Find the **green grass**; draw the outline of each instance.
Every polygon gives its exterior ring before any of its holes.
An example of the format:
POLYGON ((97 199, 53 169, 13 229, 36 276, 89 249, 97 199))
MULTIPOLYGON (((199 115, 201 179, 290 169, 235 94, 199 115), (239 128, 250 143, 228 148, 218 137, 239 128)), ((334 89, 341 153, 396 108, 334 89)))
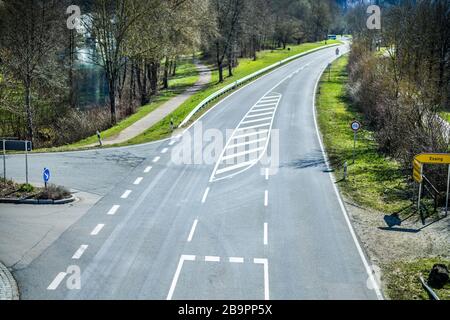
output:
POLYGON ((446 111, 443 111, 438 114, 443 118, 441 119, 443 119, 448 122, 450 122, 450 112, 446 111))
POLYGON ((377 152, 377 145, 373 137, 373 133, 369 128, 365 127, 363 115, 353 108, 346 95, 346 85, 348 78, 346 68, 349 58, 345 56, 332 63, 330 82, 328 78, 328 72, 325 72, 321 80, 319 93, 317 99, 318 122, 323 136, 324 143, 336 176, 341 192, 360 205, 388 213, 392 213, 411 205, 406 192, 407 187, 399 166, 395 161, 388 159, 377 152), (363 128, 358 134, 356 150, 356 162, 352 163, 354 137, 350 125, 355 118, 363 124, 363 128), (348 164, 348 177, 346 181, 342 181, 343 173, 343 165, 346 160, 348 164))
MULTIPOLYGON (((169 83, 169 89, 161 91, 157 96, 153 97, 151 102, 145 106, 139 107, 136 113, 122 120, 116 125, 102 132, 101 133, 102 138, 105 139, 113 137, 117 135, 122 131, 136 122, 143 118, 169 100, 182 92, 196 83, 199 78, 199 74, 192 60, 193 59, 185 59, 179 62, 176 75, 170 78, 169 83)), ((98 143, 98 138, 94 135, 75 143, 55 148, 41 149, 36 150, 36 152, 68 151, 86 148, 87 146, 98 143)))
MULTIPOLYGON (((383 269, 383 274, 382 281, 389 298, 395 300, 428 300, 429 298, 419 279, 419 275, 422 275, 426 282, 429 273, 436 262, 450 266, 450 260, 438 258, 426 258, 413 261, 397 261, 385 266, 383 269)), ((450 283, 449 283, 441 289, 433 289, 441 300, 450 300, 450 283)))
MULTIPOLYGON (((299 45, 287 46, 291 50, 286 49, 268 50, 257 53, 257 60, 249 59, 240 59, 238 67, 234 69, 234 75, 231 77, 227 77, 228 71, 224 70, 225 81, 221 83, 218 83, 219 78, 218 71, 213 71, 211 83, 205 89, 191 97, 170 115, 158 123, 142 134, 128 141, 122 145, 138 144, 162 139, 170 136, 172 132, 170 130, 170 119, 173 118, 175 125, 180 124, 191 111, 203 100, 213 93, 235 81, 266 67, 287 58, 300 53, 326 45, 324 41, 315 43, 307 43, 299 45)), ((201 116, 208 109, 206 108, 195 115, 191 122, 201 116)), ((341 43, 337 40, 329 40, 327 44, 341 43)), ((210 108, 221 100, 217 100, 214 104, 209 105, 210 108)))

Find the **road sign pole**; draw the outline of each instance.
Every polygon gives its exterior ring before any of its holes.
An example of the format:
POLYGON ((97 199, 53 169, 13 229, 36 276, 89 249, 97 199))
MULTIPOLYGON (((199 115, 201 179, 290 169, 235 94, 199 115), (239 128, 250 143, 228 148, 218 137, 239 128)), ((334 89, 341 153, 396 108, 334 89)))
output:
POLYGON ((26 174, 26 184, 30 183, 29 182, 28 175, 28 150, 27 145, 28 147, 28 141, 25 141, 25 158, 26 174))
MULTIPOLYGON (((422 179, 419 185, 418 202, 417 208, 419 213, 420 213, 420 203, 421 199, 422 187, 423 180, 422 179)), ((420 172, 420 177, 424 176, 423 175, 423 167, 422 165, 420 172)))
POLYGON ((354 135, 354 141, 353 156, 353 164, 355 163, 356 153, 355 155, 356 151, 356 143, 357 137, 357 133, 355 130, 354 135))
POLYGON ((4 181, 6 184, 6 142, 3 138, 3 173, 4 181))
POLYGON ((448 214, 448 203, 449 195, 450 179, 450 164, 448 167, 447 187, 446 194, 446 201, 445 216, 449 215, 448 214))

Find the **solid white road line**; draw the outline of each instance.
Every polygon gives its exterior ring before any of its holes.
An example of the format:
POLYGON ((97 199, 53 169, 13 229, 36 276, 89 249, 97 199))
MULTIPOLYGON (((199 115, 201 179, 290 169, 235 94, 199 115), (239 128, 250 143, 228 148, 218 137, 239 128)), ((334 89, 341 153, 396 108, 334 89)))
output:
POLYGON ((193 238, 194 233, 197 225, 198 221, 199 220, 195 219, 190 231, 187 241, 187 242, 191 242, 193 238))
POLYGON ((97 235, 103 228, 106 225, 102 224, 99 224, 92 230, 91 235, 93 236, 97 235))
POLYGON ((205 256, 205 262, 220 262, 220 257, 216 256, 205 256))
POLYGON ((261 147, 259 148, 253 149, 237 153, 232 154, 222 157, 222 160, 227 160, 235 158, 249 154, 256 153, 265 149, 265 147, 261 147))
POLYGON ((144 170, 144 173, 148 173, 153 169, 151 168, 153 167, 149 166, 145 168, 147 169, 144 170))
POLYGON ((216 175, 231 171, 253 164, 257 162, 257 160, 251 160, 253 161, 249 161, 237 164, 232 166, 226 167, 222 169, 216 171, 216 175))
POLYGON ((230 257, 229 260, 230 263, 242 263, 244 262, 244 258, 240 257, 230 257))
POLYGON ((233 136, 233 140, 235 140, 239 139, 256 135, 256 136, 264 134, 266 134, 270 131, 266 129, 263 130, 261 130, 244 134, 240 135, 233 136))
POLYGON ((333 177, 327 154, 326 154, 319 128, 317 120, 316 99, 316 94, 322 74, 326 71, 323 69, 322 73, 318 78, 316 82, 313 94, 313 114, 314 122, 319 143, 325 163, 329 173, 329 177, 339 203, 340 207, 349 230, 354 243, 356 247, 362 261, 365 267, 366 272, 370 280, 371 284, 374 289, 378 299, 383 300, 384 298, 378 285, 375 279, 371 268, 366 258, 352 225, 350 221, 349 216, 343 202, 333 177))
POLYGON ((256 259, 255 257, 254 262, 256 264, 263 264, 264 268, 264 290, 265 300, 269 300, 269 281, 268 264, 268 260, 266 259, 256 259))
POLYGON ((134 185, 138 185, 142 182, 143 178, 144 177, 139 177, 134 181, 134 185))
POLYGON ((258 109, 260 108, 256 109, 252 109, 249 113, 250 114, 258 112, 267 111, 272 111, 276 109, 276 107, 271 107, 273 108, 268 108, 258 109))
POLYGON ((167 153, 168 152, 168 148, 164 148, 161 152, 163 154, 167 153))
POLYGON ((259 139, 251 140, 245 142, 232 145, 226 147, 226 149, 230 149, 234 148, 248 145, 252 144, 256 144, 260 142, 266 141, 267 138, 263 138, 259 139))
POLYGON ((131 193, 133 191, 129 190, 127 190, 122 194, 121 198, 123 199, 127 199, 131 193))
POLYGON ((257 119, 249 120, 241 122, 241 124, 257 123, 257 122, 270 120, 273 118, 271 117, 265 117, 267 118, 263 118, 257 119))
POLYGON ((264 245, 268 245, 268 223, 264 223, 264 237, 263 239, 264 245))
POLYGON ((153 163, 155 163, 159 161, 160 159, 160 157, 158 156, 153 159, 153 163))
POLYGON ((47 290, 56 290, 59 285, 65 277, 67 273, 65 272, 60 272, 51 283, 47 288, 47 290))
POLYGON ((182 269, 184 261, 195 261, 195 258, 197 257, 190 255, 182 255, 180 258, 178 265, 171 284, 167 298, 167 300, 171 300, 177 284, 178 279, 182 269))
POLYGON ((263 113, 251 115, 247 115, 246 118, 256 118, 262 116, 269 115, 273 115, 273 112, 265 112, 263 113))
POLYGON ((113 215, 117 212, 120 207, 120 205, 113 205, 113 207, 109 210, 107 214, 109 215, 113 215))
POLYGON ((264 201, 264 206, 266 206, 267 208, 268 204, 268 190, 265 190, 264 201))
POLYGON ((243 131, 256 128, 262 127, 266 127, 271 125, 271 123, 265 123, 267 124, 263 124, 251 126, 245 127, 241 127, 235 130, 238 131, 243 131))
POLYGON ((205 203, 210 190, 210 189, 208 186, 205 191, 202 199, 202 203, 205 203))
POLYGON ((75 253, 72 257, 72 259, 80 259, 83 254, 88 247, 88 245, 81 245, 80 247, 75 253))

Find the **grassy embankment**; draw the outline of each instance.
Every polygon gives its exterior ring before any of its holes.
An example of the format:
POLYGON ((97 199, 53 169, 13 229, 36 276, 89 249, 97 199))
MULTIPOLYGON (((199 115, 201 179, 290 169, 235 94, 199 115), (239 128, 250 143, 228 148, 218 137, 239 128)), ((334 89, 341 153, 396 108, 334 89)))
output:
MULTIPOLYGON (((171 136, 170 125, 170 119, 173 118, 175 125, 181 123, 188 114, 192 110, 203 100, 214 92, 235 81, 279 61, 294 55, 326 45, 324 41, 315 43, 307 43, 299 45, 289 46, 290 50, 270 50, 259 52, 257 60, 247 59, 240 59, 238 67, 234 69, 234 75, 231 77, 226 77, 228 71, 224 69, 225 79, 224 83, 218 83, 219 76, 217 70, 213 70, 211 82, 202 90, 192 96, 171 114, 150 128, 142 134, 126 142, 115 146, 139 144, 154 141, 171 136)), ((173 96, 166 95, 158 98, 150 104, 140 108, 137 113, 124 120, 113 128, 109 129, 102 133, 102 137, 106 138, 116 135, 122 130, 149 113, 173 96)), ((97 138, 93 136, 76 143, 61 147, 37 151, 66 151, 82 149, 89 145, 97 142, 97 138)), ((184 87, 188 83, 192 83, 193 78, 188 81, 182 77, 182 70, 179 70, 179 81, 184 81, 184 87)), ((328 40, 327 44, 339 43, 339 41, 328 40)), ((199 117, 206 109, 197 114, 195 118, 199 117)))
MULTIPOLYGON (((333 63, 331 71, 331 78, 329 82, 327 72, 322 76, 317 102, 318 121, 326 149, 338 180, 343 177, 342 164, 346 159, 350 165, 348 171, 349 175, 347 181, 340 181, 338 184, 342 193, 359 205, 369 208, 391 213, 406 206, 411 202, 403 196, 406 185, 396 162, 385 157, 377 152, 377 146, 370 128, 364 128, 358 135, 355 164, 351 164, 353 145, 353 133, 350 128, 351 121, 356 119, 364 124, 363 115, 353 108, 346 94, 346 86, 348 79, 346 68, 348 61, 348 57, 343 57, 333 63)), ((426 278, 434 263, 443 263, 449 265, 450 261, 439 258, 430 258, 411 261, 395 261, 384 267, 382 281, 386 284, 387 294, 392 299, 428 299, 427 294, 421 285, 417 277, 421 274, 426 278)), ((435 291, 442 299, 450 299, 450 285, 435 291)))

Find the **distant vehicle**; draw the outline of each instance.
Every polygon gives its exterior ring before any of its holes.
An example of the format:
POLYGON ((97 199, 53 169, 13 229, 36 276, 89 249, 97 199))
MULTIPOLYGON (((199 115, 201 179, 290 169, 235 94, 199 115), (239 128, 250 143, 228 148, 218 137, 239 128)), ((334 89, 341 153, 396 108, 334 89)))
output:
POLYGON ((337 35, 328 35, 328 40, 336 40, 337 39, 337 35))

